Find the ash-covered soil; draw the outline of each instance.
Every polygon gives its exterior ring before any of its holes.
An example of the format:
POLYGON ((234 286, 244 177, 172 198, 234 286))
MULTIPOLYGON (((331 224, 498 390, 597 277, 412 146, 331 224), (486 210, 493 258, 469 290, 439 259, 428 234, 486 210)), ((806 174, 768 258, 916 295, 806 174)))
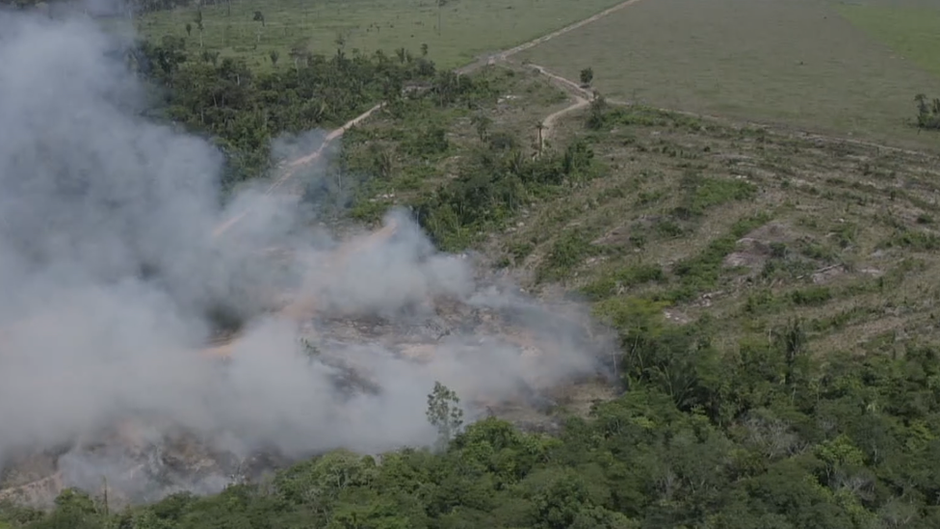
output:
MULTIPOLYGON (((536 303, 514 288, 500 288, 492 283, 463 300, 445 296, 401 307, 389 314, 320 314, 300 324, 293 354, 304 357, 311 370, 327 370, 336 413, 348 415, 361 411, 357 402, 363 398, 381 399, 396 383, 411 384, 418 380, 443 380, 459 394, 468 422, 491 414, 505 418, 527 429, 550 431, 557 427, 552 411, 562 404, 575 412, 587 410, 592 399, 605 397, 613 390, 607 362, 613 346, 605 331, 591 322, 580 305, 536 303)), ((175 492, 212 493, 236 482, 254 482, 300 458, 312 456, 324 449, 288 453, 276 445, 262 446, 247 443, 223 428, 198 431, 179 426, 172 418, 144 411, 131 410, 90 434, 38 453, 25 447, 8 454, 0 478, 0 499, 36 506, 48 506, 64 488, 77 487, 101 496, 106 489, 111 506, 153 501, 175 492)), ((242 359, 238 344, 244 334, 236 334, 226 356, 210 357, 218 381, 237 376, 242 359)), ((257 411, 275 414, 278 410, 257 411)))

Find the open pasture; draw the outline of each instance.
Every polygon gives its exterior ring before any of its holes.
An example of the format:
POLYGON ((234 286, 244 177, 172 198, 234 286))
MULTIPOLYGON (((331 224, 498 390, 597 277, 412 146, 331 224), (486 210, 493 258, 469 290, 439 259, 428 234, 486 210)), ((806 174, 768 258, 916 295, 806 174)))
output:
POLYGON ((857 3, 840 3, 836 8, 839 13, 850 22, 906 59, 911 61, 933 75, 940 77, 940 2, 932 2, 912 0, 890 3, 881 0, 857 3))
POLYGON ((138 28, 147 37, 158 40, 164 35, 184 36, 191 51, 203 47, 224 57, 243 57, 254 68, 272 68, 270 56, 273 50, 286 59, 292 49, 301 48, 311 52, 331 55, 342 45, 348 54, 357 49, 366 54, 379 50, 389 53, 403 47, 417 55, 426 43, 429 57, 440 67, 451 68, 473 61, 477 56, 528 41, 617 4, 619 0, 511 0, 447 1, 439 10, 435 0, 232 0, 230 6, 224 3, 202 7, 202 33, 197 28, 195 7, 150 13, 138 20, 138 28), (264 19, 264 24, 254 16, 259 11, 264 19))
POLYGON ((925 65, 940 51, 940 47, 928 45, 937 37, 924 13, 940 13, 940 8, 925 9, 926 3, 909 1, 890 7, 884 2, 864 2, 852 6, 823 0, 772 1, 767 0, 644 0, 592 24, 521 53, 517 58, 537 63, 575 80, 581 69, 590 66, 594 71, 594 87, 610 98, 641 101, 646 104, 771 123, 916 147, 937 148, 940 141, 935 135, 918 134, 912 126, 915 93, 940 94, 939 61, 930 73, 925 65))

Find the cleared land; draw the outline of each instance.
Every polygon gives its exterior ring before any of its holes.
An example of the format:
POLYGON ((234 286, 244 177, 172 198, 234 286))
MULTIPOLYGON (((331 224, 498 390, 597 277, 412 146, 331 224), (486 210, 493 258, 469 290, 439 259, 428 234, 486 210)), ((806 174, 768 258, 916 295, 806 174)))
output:
POLYGON ((273 0, 232 0, 231 9, 225 4, 203 7, 203 30, 201 37, 195 21, 196 10, 188 8, 150 13, 137 23, 144 36, 157 40, 164 35, 186 37, 189 49, 200 50, 200 44, 224 57, 243 57, 255 68, 271 68, 270 52, 276 51, 287 65, 291 49, 302 48, 314 53, 335 54, 340 36, 348 54, 357 49, 366 54, 379 50, 390 54, 402 46, 417 55, 423 43, 428 45, 428 57, 443 68, 451 68, 470 62, 479 55, 503 49, 533 39, 620 3, 616 0, 585 0, 573 3, 566 0, 493 0, 448 2, 440 9, 441 33, 437 32, 438 8, 433 0, 273 0), (263 14, 264 25, 253 16, 257 10, 263 14), (192 30, 187 34, 187 22, 192 30))
MULTIPOLYGON (((483 244, 495 262, 513 269, 530 288, 553 292, 556 285, 582 292, 603 316, 654 309, 676 324, 708 322, 731 348, 746 340, 766 340, 768 330, 797 315, 806 319, 813 351, 887 351, 912 343, 938 339, 940 256, 940 159, 934 156, 831 141, 803 139, 771 131, 644 108, 610 106, 598 131, 584 127, 589 109, 578 109, 557 117, 550 143, 560 150, 580 139, 588 144, 603 167, 595 178, 573 184, 566 192, 529 191, 540 198, 483 244)), ((456 154, 478 145, 468 112, 429 110, 417 123, 386 116, 363 125, 347 140, 352 162, 367 167, 372 152, 366 143, 377 143, 393 155, 395 168, 388 178, 370 182, 372 199, 364 202, 366 210, 424 195, 454 176, 461 161, 456 154), (423 178, 404 162, 410 140, 399 131, 411 129, 416 136, 433 127, 446 127, 450 149, 430 159, 422 171, 440 178, 423 178)), ((572 103, 560 101, 564 92, 534 71, 493 67, 484 72, 503 90, 498 104, 484 110, 493 122, 491 135, 503 130, 528 131, 535 149, 537 115, 547 116, 572 103)))
POLYGON ((883 43, 897 53, 934 75, 940 76, 940 6, 934 3, 934 8, 875 5, 862 5, 842 4, 837 7, 838 12, 853 24, 883 43))
MULTIPOLYGON (((920 135, 910 125, 914 113, 913 96, 917 93, 940 93, 940 78, 926 72, 915 57, 924 56, 928 40, 917 39, 918 54, 896 52, 845 18, 826 0, 802 0, 786 2, 741 0, 660 0, 640 2, 594 23, 519 54, 516 59, 535 62, 574 80, 582 67, 594 67, 596 88, 611 98, 633 100, 656 106, 780 124, 918 147, 937 148, 937 139, 920 135)), ((881 7, 845 7, 861 13, 881 7)))

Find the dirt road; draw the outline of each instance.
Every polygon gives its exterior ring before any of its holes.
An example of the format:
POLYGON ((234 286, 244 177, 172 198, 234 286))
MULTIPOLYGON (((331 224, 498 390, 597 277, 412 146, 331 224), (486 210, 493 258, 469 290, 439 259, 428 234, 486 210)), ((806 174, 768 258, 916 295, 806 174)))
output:
MULTIPOLYGON (((500 52, 483 60, 475 62, 457 69, 457 73, 465 74, 494 61, 504 61, 509 57, 589 24, 636 3, 642 0, 628 0, 619 4, 553 32, 500 52)), ((380 103, 327 135, 322 145, 315 151, 306 156, 299 158, 288 163, 283 174, 275 180, 265 193, 270 194, 293 176, 298 168, 308 165, 318 159, 329 143, 340 137, 351 128, 360 123, 382 108, 386 103, 380 103)), ((572 89, 582 91, 584 97, 590 98, 591 92, 582 89, 575 83, 567 79, 550 73, 538 67, 542 73, 551 77, 562 83, 567 83, 572 89)), ((232 225, 245 215, 243 214, 237 218, 228 221, 216 229, 215 235, 223 233, 232 225)), ((553 116, 549 116, 545 121, 551 120, 553 116)))
MULTIPOLYGON (((914 150, 867 141, 805 131, 785 124, 776 123, 756 122, 713 115, 647 105, 642 105, 644 108, 679 115, 734 125, 758 128, 763 129, 769 134, 795 137, 806 140, 831 144, 844 144, 877 149, 889 152, 924 158, 937 158, 935 154, 927 152, 914 150)), ((526 65, 547 77, 564 89, 576 100, 574 104, 547 117, 545 122, 552 118, 556 119, 562 115, 585 105, 578 102, 585 97, 592 98, 594 93, 587 90, 574 81, 552 72, 540 65, 530 63, 526 65)), ((623 106, 637 105, 638 102, 604 98, 608 104, 623 106)))
MULTIPOLYGON (((349 121, 339 128, 332 131, 325 137, 323 143, 312 153, 287 163, 281 176, 272 182, 264 194, 269 196, 294 175, 299 168, 310 164, 319 159, 329 144, 341 136, 351 128, 363 121, 385 106, 385 102, 374 106, 367 111, 349 121)), ((228 220, 217 226, 213 232, 213 238, 221 235, 244 218, 251 211, 246 211, 233 218, 228 220)))
POLYGON ((642 0, 628 0, 582 20, 576 22, 553 32, 508 49, 483 58, 470 64, 466 65, 455 70, 457 74, 467 74, 478 68, 488 64, 493 64, 499 61, 504 61, 509 57, 560 36, 591 23, 638 2, 642 0))
MULTIPOLYGON (((935 154, 927 152, 914 150, 867 141, 816 133, 798 129, 785 124, 754 122, 726 117, 647 105, 642 105, 644 108, 679 115, 734 125, 760 128, 773 135, 795 137, 806 140, 831 144, 844 144, 877 149, 889 152, 924 158, 938 158, 935 154)), ((594 93, 582 87, 574 81, 552 72, 540 65, 530 63, 526 65, 552 80, 557 85, 568 91, 569 95, 575 99, 575 103, 545 118, 543 126, 550 120, 555 121, 562 115, 582 107, 588 103, 580 103, 586 97, 590 100, 594 93)), ((637 102, 605 98, 608 104, 623 106, 637 105, 637 102)), ((543 139, 547 133, 543 128, 543 139)))
POLYGON ((553 130, 555 121, 563 115, 589 105, 590 101, 577 95, 572 95, 575 102, 571 105, 565 108, 548 115, 542 122, 542 130, 540 134, 541 141, 540 152, 544 147, 545 141, 551 137, 553 130))

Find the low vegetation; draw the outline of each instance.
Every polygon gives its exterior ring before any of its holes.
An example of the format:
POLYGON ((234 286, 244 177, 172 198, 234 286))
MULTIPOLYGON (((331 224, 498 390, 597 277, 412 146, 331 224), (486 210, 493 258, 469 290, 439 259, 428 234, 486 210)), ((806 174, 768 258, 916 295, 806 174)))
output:
POLYGON ((241 61, 206 52, 198 60, 190 60, 184 39, 166 37, 158 43, 143 41, 132 55, 133 62, 139 71, 163 90, 164 97, 157 108, 162 116, 209 135, 227 155, 229 169, 224 182, 230 184, 262 175, 273 163, 270 150, 273 139, 288 134, 295 134, 317 128, 328 129, 338 126, 383 100, 395 102, 403 98, 406 86, 415 83, 433 83, 436 91, 450 97, 449 91, 458 89, 451 74, 438 74, 433 63, 402 49, 391 55, 379 52, 369 56, 356 53, 348 57, 342 48, 330 57, 314 54, 301 54, 288 57, 289 67, 266 73, 254 73, 241 61))
POLYGON ((916 123, 919 128, 931 130, 940 130, 940 98, 936 98, 929 100, 924 94, 919 94, 914 98, 918 109, 916 123))

